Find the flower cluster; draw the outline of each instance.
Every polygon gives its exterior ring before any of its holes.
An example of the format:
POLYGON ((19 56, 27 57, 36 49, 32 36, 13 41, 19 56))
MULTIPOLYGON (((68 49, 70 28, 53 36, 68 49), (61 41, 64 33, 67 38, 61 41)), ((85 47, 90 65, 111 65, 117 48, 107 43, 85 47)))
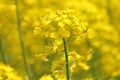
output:
MULTIPOLYGON (((74 10, 67 9, 65 10, 60 10, 52 11, 48 11, 45 15, 40 18, 40 21, 36 21, 35 20, 34 25, 38 24, 35 27, 34 33, 36 36, 37 34, 40 39, 45 39, 42 41, 45 41, 46 46, 48 45, 52 45, 57 46, 62 44, 62 39, 64 36, 67 40, 69 42, 67 43, 72 42, 78 41, 77 45, 78 44, 80 43, 79 40, 87 38, 92 38, 94 35, 92 30, 87 28, 88 25, 86 21, 84 20, 84 16, 79 14, 79 16, 75 16, 75 14, 76 14, 74 10)), ((56 48, 58 47, 54 47, 54 51, 56 48)))
MULTIPOLYGON (((90 67, 86 64, 87 61, 91 59, 91 51, 92 50, 88 51, 89 53, 83 56, 80 52, 80 48, 81 44, 87 39, 95 37, 94 36, 94 34, 91 28, 88 28, 88 25, 86 21, 84 16, 82 14, 78 13, 71 9, 68 9, 64 10, 60 10, 50 11, 46 12, 46 14, 39 18, 39 22, 37 19, 34 23, 34 25, 38 25, 35 28, 34 33, 39 39, 41 43, 40 47, 41 51, 38 56, 44 55, 44 59, 42 56, 41 60, 42 59, 49 61, 49 59, 48 55, 53 55, 52 58, 52 63, 53 61, 52 68, 53 73, 57 79, 63 78, 62 79, 66 78, 65 77, 65 74, 64 67, 66 63, 64 58, 63 43, 62 38, 65 38, 67 42, 68 46, 68 53, 70 69, 72 73, 80 71, 81 69, 85 70, 89 70, 90 67), (79 50, 77 50, 78 48, 79 50)), ((85 52, 86 54, 87 52, 87 51, 85 52)))
POLYGON ((18 76, 17 72, 12 68, 9 66, 7 66, 2 63, 0 63, 0 80, 17 80, 15 79, 20 80, 24 80, 19 76, 18 76))

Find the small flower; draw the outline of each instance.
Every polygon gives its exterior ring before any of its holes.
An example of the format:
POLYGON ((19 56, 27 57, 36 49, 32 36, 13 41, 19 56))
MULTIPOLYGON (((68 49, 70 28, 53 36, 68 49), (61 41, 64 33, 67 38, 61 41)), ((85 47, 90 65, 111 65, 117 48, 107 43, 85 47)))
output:
POLYGON ((44 75, 38 80, 54 80, 54 78, 50 75, 44 75))

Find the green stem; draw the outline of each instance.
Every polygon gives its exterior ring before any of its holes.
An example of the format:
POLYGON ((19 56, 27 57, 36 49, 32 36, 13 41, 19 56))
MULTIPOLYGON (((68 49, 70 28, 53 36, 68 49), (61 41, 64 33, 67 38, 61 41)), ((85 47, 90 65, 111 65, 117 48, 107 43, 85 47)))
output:
MULTIPOLYGON (((112 17, 113 13, 112 15, 111 4, 111 0, 107 0, 107 11, 109 19, 109 23, 112 25, 114 25, 113 20, 113 15, 112 17)), ((114 27, 116 30, 119 35, 120 33, 120 32, 118 28, 119 27, 114 27)), ((120 41, 119 42, 120 44, 120 41)))
POLYGON ((25 49, 23 36, 21 26, 21 20, 20 13, 18 5, 18 0, 16 0, 16 7, 17 19, 18 29, 20 41, 22 53, 24 64, 26 72, 28 76, 29 80, 34 80, 32 78, 31 71, 29 67, 29 65, 27 61, 25 49))
POLYGON ((68 55, 66 42, 65 38, 63 38, 64 50, 65 54, 66 66, 66 74, 67 80, 70 80, 69 75, 69 64, 68 55))
POLYGON ((0 34, 0 50, 2 55, 2 59, 4 64, 8 64, 8 61, 7 56, 4 50, 4 46, 2 36, 0 34))
POLYGON ((107 11, 109 19, 109 23, 112 23, 112 18, 111 7, 110 8, 111 4, 110 6, 111 1, 109 0, 107 0, 107 11))

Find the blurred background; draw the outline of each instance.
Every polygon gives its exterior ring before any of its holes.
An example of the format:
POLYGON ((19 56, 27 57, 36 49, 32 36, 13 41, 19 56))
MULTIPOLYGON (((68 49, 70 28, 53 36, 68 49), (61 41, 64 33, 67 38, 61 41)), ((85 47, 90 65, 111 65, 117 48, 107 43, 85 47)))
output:
MULTIPOLYGON (((83 43, 80 52, 83 53, 89 51, 90 48, 92 48, 92 57, 87 63, 90 68, 90 69, 86 70, 82 69, 75 69, 72 80, 120 80, 120 63, 119 65, 120 59, 120 15, 119 17, 120 11, 120 4, 119 6, 120 1, 118 0, 18 0, 18 5, 17 3, 18 8, 16 9, 16 1, 14 0, 0 0, 0 67, 0 79, 3 80, 5 79, 1 78, 7 76, 8 78, 11 77, 7 75, 14 74, 13 78, 7 80, 19 80, 18 77, 21 80, 28 80, 27 78, 27 74, 25 68, 24 69, 25 62, 24 60, 26 60, 28 66, 30 71, 30 76, 31 74, 33 79, 30 80, 55 80, 53 79, 44 79, 40 78, 46 75, 50 75, 54 77, 51 71, 52 67, 53 67, 54 61, 52 61, 53 55, 47 55, 47 61, 45 56, 41 55, 37 56, 41 52, 40 50, 42 49, 40 40, 35 36, 33 30, 34 30, 36 26, 40 26, 39 24, 39 20, 40 16, 44 15, 47 9, 48 10, 55 10, 72 9, 84 15, 88 23, 88 27, 92 29, 93 29, 94 32, 96 36, 93 38, 83 43), (18 27, 18 19, 17 19, 19 15, 20 15, 21 27, 20 25, 21 31, 18 27), (21 12, 18 16, 17 11, 18 10, 21 12), (21 43, 21 38, 24 38, 22 39, 24 43, 21 43), (20 37, 20 32, 22 32, 21 36, 23 37, 20 37), (87 78, 92 78, 90 79, 85 79, 87 78), (25 59, 23 59, 24 57, 25 55, 25 59), (22 47, 20 46, 23 45, 22 47)), ((64 79, 55 79, 58 80, 66 80, 64 79)), ((60 55, 58 55, 54 58, 56 58, 60 55)))

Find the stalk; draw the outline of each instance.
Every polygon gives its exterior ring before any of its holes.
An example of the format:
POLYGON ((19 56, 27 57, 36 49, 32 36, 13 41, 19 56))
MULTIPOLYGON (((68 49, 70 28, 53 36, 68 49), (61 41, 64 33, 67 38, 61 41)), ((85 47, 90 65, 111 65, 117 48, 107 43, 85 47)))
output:
POLYGON ((8 63, 7 55, 6 54, 4 50, 4 46, 2 36, 0 34, 0 49, 2 57, 2 59, 3 63, 7 65, 8 63))
POLYGON ((112 23, 112 18, 111 7, 110 8, 111 4, 111 0, 107 0, 107 11, 109 19, 109 23, 112 23))
MULTIPOLYGON (((107 0, 107 11, 109 19, 109 23, 112 25, 114 25, 112 15, 111 4, 111 0, 107 0)), ((118 28, 119 27, 114 27, 116 30, 119 35, 120 33, 120 32, 118 28)), ((119 39, 120 39, 120 38, 119 37, 119 39)), ((120 41, 119 42, 120 44, 120 41)))
POLYGON ((21 47, 22 55, 23 56, 24 66, 29 79, 30 80, 34 80, 32 78, 31 71, 29 67, 29 65, 27 61, 26 52, 25 51, 24 40, 21 27, 21 18, 19 9, 18 4, 18 0, 16 0, 16 9, 17 19, 17 23, 19 35, 21 47))
POLYGON ((66 42, 65 38, 63 37, 64 50, 65 54, 66 66, 66 76, 67 80, 70 80, 69 73, 70 75, 69 70, 69 65, 68 54, 66 42))

